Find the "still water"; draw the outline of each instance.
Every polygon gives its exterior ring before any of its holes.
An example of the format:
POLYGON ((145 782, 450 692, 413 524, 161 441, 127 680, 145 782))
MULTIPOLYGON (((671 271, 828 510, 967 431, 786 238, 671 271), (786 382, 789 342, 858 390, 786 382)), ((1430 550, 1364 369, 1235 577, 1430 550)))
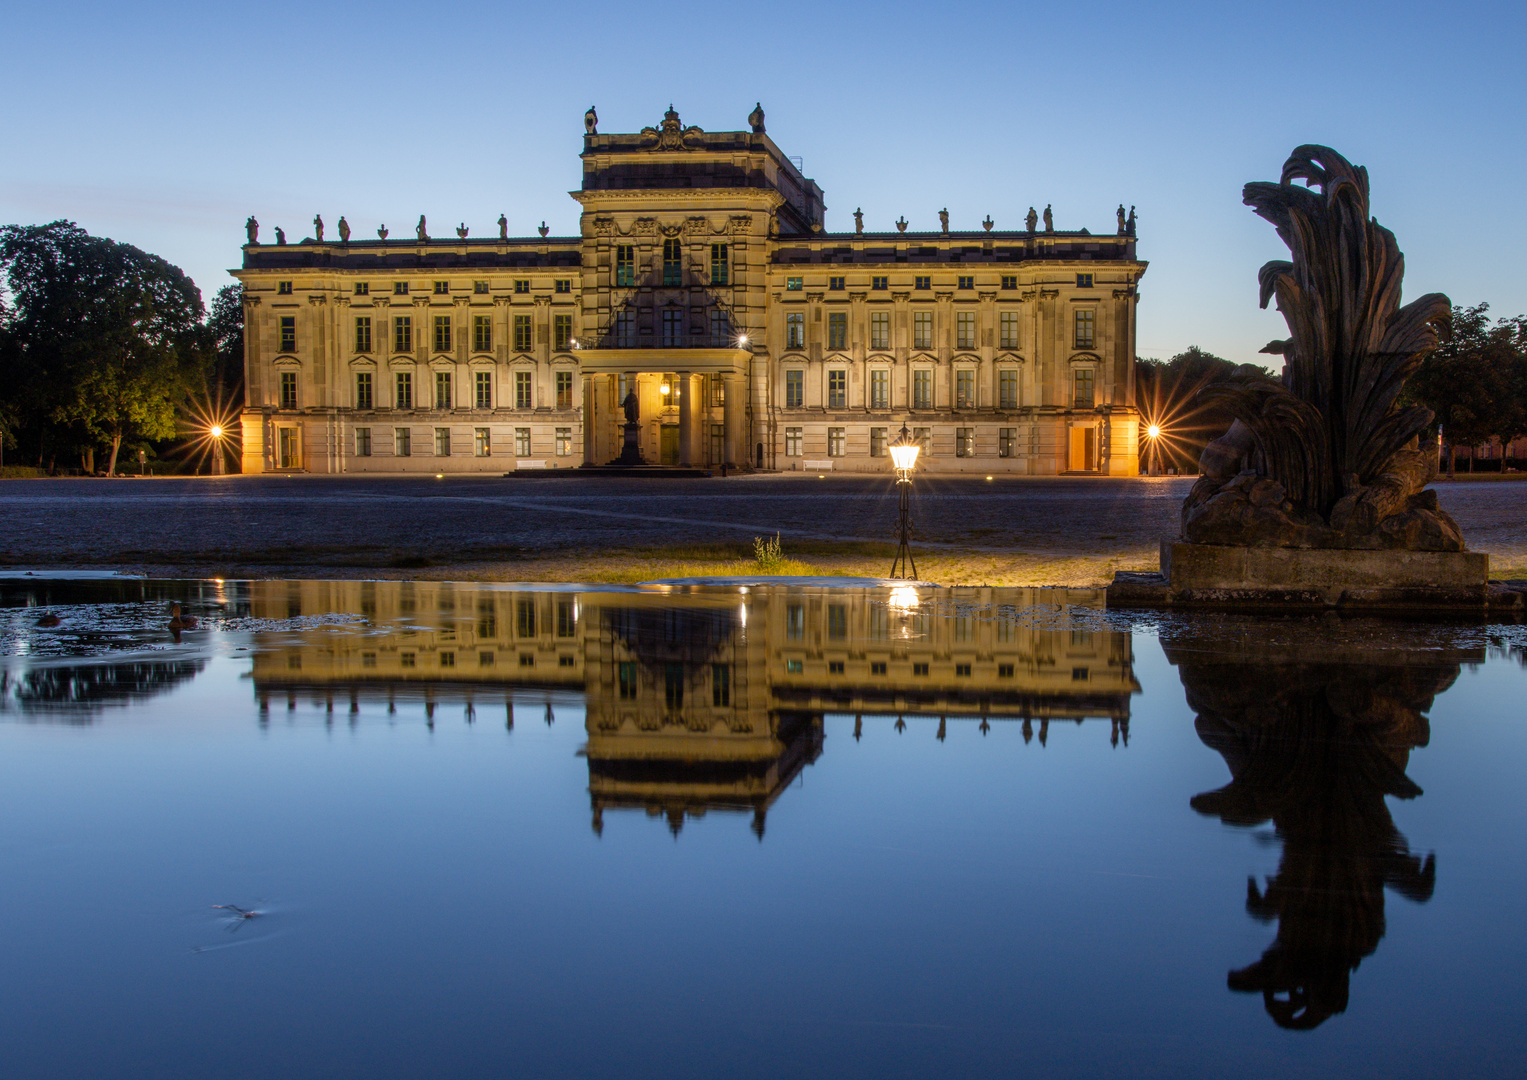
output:
POLYGON ((0 585, 0 1073, 7 1077, 337 1077, 1510 1076, 1527 1062, 1527 828, 1523 628, 1110 614, 1090 591, 814 589, 540 591, 432 582, 8 582, 0 585), (199 621, 175 636, 167 627, 171 599, 199 621))

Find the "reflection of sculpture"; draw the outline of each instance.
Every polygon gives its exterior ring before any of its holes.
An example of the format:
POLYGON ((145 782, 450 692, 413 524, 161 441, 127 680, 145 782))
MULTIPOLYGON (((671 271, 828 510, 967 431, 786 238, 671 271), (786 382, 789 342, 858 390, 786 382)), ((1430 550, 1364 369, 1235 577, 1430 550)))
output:
POLYGON ((340 238, 342 243, 348 243, 351 233, 351 229, 343 215, 342 215, 338 222, 337 226, 340 238))
POLYGON ((1042 216, 1043 216, 1044 228, 1046 232, 1054 232, 1053 216, 1051 205, 1047 204, 1042 216))
POLYGON ((254 244, 258 242, 258 234, 259 224, 255 217, 251 214, 246 221, 246 225, 247 243, 254 244))
POLYGON ((1038 216, 1035 209, 1032 205, 1029 209, 1025 219, 1026 225, 1026 230, 1031 233, 1036 231, 1038 222, 1038 216))
POLYGON ((313 222, 315 233, 315 242, 323 242, 324 223, 320 215, 315 215, 313 222))
POLYGON ((423 242, 428 241, 429 237, 427 231, 425 214, 421 214, 418 222, 416 226, 416 237, 418 241, 423 242))
POLYGON ((499 230, 499 235, 501 240, 508 240, 507 227, 508 223, 505 215, 501 213, 500 217, 497 222, 499 230))
POLYGON ((1298 147, 1284 165, 1280 182, 1246 184, 1243 201, 1275 226, 1294 260, 1268 262, 1259 273, 1262 307, 1275 297, 1293 335, 1262 350, 1285 357, 1281 380, 1248 364, 1200 393, 1202 398, 1223 403, 1237 419, 1234 427, 1204 451, 1201 478, 1183 506, 1184 539, 1199 543, 1318 548, 1389 548, 1461 552, 1462 533, 1426 488, 1437 472, 1437 453, 1418 439, 1434 418, 1429 409, 1396 404, 1404 383, 1438 341, 1433 326, 1451 313, 1447 297, 1432 293, 1400 308, 1403 259, 1392 233, 1370 218, 1368 174, 1325 146, 1298 147))
POLYGON ((764 112, 761 107, 761 102, 755 104, 755 109, 748 115, 748 122, 752 132, 760 134, 765 133, 764 112))
POLYGON ((591 105, 585 114, 584 119, 586 135, 592 135, 597 134, 597 126, 598 120, 596 108, 591 105))
POLYGON ((1168 656, 1178 665, 1201 740, 1224 756, 1233 778, 1225 788, 1193 797, 1193 809, 1233 825, 1249 827, 1272 821, 1284 846, 1278 874, 1262 888, 1248 882, 1247 912, 1262 921, 1278 920, 1277 938, 1258 962, 1228 974, 1231 990, 1262 993, 1267 1011, 1281 1027, 1312 1028, 1347 1007, 1350 973, 1376 948, 1384 933, 1385 885, 1418 902, 1431 897, 1436 861, 1412 854, 1389 814, 1385 797, 1414 798, 1422 792, 1404 773, 1410 750, 1428 742, 1428 725, 1423 712, 1457 676, 1459 663, 1404 654, 1381 666, 1338 655, 1341 647, 1314 641, 1268 661, 1247 656, 1215 657, 1217 643, 1165 641, 1168 656))

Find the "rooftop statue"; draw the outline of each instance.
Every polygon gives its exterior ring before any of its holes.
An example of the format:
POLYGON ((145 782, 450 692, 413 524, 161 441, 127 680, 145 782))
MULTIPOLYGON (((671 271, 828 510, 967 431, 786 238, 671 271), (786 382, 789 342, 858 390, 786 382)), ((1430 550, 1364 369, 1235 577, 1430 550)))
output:
POLYGON ((378 227, 377 232, 380 239, 385 240, 390 232, 384 223, 378 227))
POLYGON ((857 208, 853 213, 855 221, 855 233, 863 233, 863 215, 862 208, 857 208))
POLYGON ((1052 208, 1048 203, 1043 213, 1043 217, 1044 227, 1046 232, 1053 232, 1054 228, 1052 208))
POLYGON ((941 231, 946 234, 949 232, 949 214, 946 208, 939 210, 938 215, 941 226, 941 231))
POLYGON ((426 218, 422 213, 416 226, 416 237, 419 242, 427 242, 429 238, 427 231, 426 218))
POLYGON ((755 104, 755 109, 748 115, 748 122, 753 133, 765 134, 764 112, 761 107, 761 102, 755 104))
POLYGON ((1127 230, 1128 226, 1126 213, 1122 202, 1118 207, 1116 212, 1117 218, 1117 225, 1118 235, 1127 235, 1127 230))
POLYGON ((1038 216, 1035 208, 1031 205, 1025 219, 1026 223, 1026 230, 1031 233, 1036 231, 1038 222, 1038 216))
POLYGON ((347 244, 351 234, 351 229, 343 214, 336 225, 340 236, 341 242, 347 244))
POLYGON ((315 233, 314 238, 316 242, 323 242, 324 224, 321 215, 315 215, 313 222, 315 233))
POLYGON ((259 223, 252 214, 246 221, 246 226, 247 242, 255 245, 258 241, 258 235, 259 223))
POLYGON ((508 240, 507 229, 508 222, 506 217, 502 212, 497 222, 499 229, 499 236, 501 240, 508 240))
POLYGON ((1437 476, 1437 448, 1420 440, 1434 416, 1427 408, 1396 404, 1405 382, 1437 344, 1436 326, 1451 314, 1448 297, 1433 293, 1400 307, 1403 258, 1392 233, 1370 217, 1368 173, 1325 146, 1305 145, 1292 152, 1278 181, 1246 184, 1242 200, 1276 228, 1294 260, 1268 262, 1259 273, 1261 306, 1275 298, 1292 336, 1269 344, 1261 351, 1285 357, 1281 379, 1248 364, 1199 393, 1201 399, 1222 401, 1237 419, 1228 432, 1204 449, 1200 478, 1183 507, 1183 538, 1194 543, 1279 547, 1463 551, 1463 538, 1455 522, 1437 507, 1435 491, 1423 490, 1437 476))
POLYGON ((1131 204, 1126 223, 1126 234, 1132 237, 1136 235, 1136 215, 1135 206, 1131 204))
POLYGON ((596 108, 592 104, 586 112, 584 117, 585 129, 587 135, 592 135, 597 134, 597 126, 598 120, 596 108))
POLYGON ((284 230, 279 226, 275 228, 277 240, 277 245, 285 245, 286 241, 284 230))

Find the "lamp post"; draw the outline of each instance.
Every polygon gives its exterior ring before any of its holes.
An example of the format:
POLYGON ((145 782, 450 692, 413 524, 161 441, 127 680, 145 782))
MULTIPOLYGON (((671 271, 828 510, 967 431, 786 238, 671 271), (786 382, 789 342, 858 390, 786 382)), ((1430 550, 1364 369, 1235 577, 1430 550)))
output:
POLYGON ((1160 426, 1152 424, 1147 427, 1146 433, 1149 440, 1148 449, 1148 475, 1156 476, 1159 469, 1159 438, 1161 434, 1160 426))
POLYGON ((898 533, 898 548, 888 577, 916 578, 917 574, 909 548, 911 528, 909 504, 912 483, 911 474, 920 451, 920 446, 904 423, 897 437, 888 447, 897 476, 897 488, 899 496, 898 533), (900 576, 897 571, 899 564, 901 568, 900 576))
POLYGON ((221 425, 215 424, 210 427, 209 431, 212 441, 213 460, 212 475, 219 476, 224 475, 223 444, 224 431, 221 425))

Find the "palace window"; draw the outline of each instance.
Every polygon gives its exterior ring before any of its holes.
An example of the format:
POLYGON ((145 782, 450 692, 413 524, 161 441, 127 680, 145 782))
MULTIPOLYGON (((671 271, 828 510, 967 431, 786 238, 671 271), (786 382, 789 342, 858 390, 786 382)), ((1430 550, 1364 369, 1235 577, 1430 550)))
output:
POLYGON ((913 348, 928 349, 933 346, 933 313, 928 311, 918 311, 913 313, 913 348))
POLYGON ((798 370, 786 370, 785 403, 786 408, 799 408, 804 406, 804 371, 798 370))
POLYGON ((572 337, 573 319, 572 314, 556 314, 553 319, 554 338, 553 345, 555 350, 564 351, 569 349, 572 337))
POLYGON ((788 640, 803 640, 805 628, 805 609, 803 604, 788 604, 787 609, 786 633, 788 640))
POLYGON ((846 281, 844 277, 840 276, 829 276, 829 290, 834 291, 843 291, 846 287, 846 281))
POLYGON ((404 427, 399 427, 394 430, 395 444, 395 455, 399 457, 411 457, 411 429, 404 427))
POLYGON ((363 410, 373 409, 373 377, 371 372, 358 372, 355 377, 356 383, 355 408, 363 410))
POLYGON ((637 346, 638 340, 638 328, 635 311, 623 310, 617 313, 615 326, 616 346, 623 348, 633 348, 637 346))
POLYGON ((450 427, 436 427, 434 431, 435 457, 450 457, 450 427))
POLYGON ((617 664, 618 680, 618 697, 623 700, 635 700, 638 694, 637 673, 637 664, 632 661, 622 661, 617 664))
POLYGON ((447 315, 435 315, 433 322, 433 347, 435 352, 448 352, 451 347, 451 317, 447 315))
POLYGON ((361 354, 369 353, 372 348, 372 322, 369 316, 356 317, 354 322, 355 334, 354 340, 356 353, 361 354))
POLYGON ((842 350, 847 348, 847 312, 831 312, 828 318, 828 348, 834 350, 842 350))
POLYGON ((784 452, 786 457, 798 457, 802 455, 802 427, 785 427, 785 447, 784 452))
POLYGON ((514 279, 514 292, 517 294, 529 294, 531 290, 531 282, 527 279, 514 279))
POLYGON ((840 457, 845 455, 845 429, 841 427, 828 427, 827 440, 828 456, 833 457, 840 457))
POLYGON ((729 281, 728 245, 724 243, 715 243, 710 245, 710 277, 712 285, 727 285, 729 281))
POLYGON ((888 349, 890 345, 890 312, 881 311, 872 313, 870 317, 870 344, 873 349, 888 349))
POLYGON ((712 695, 713 707, 728 707, 730 703, 730 666, 723 664, 712 664, 712 695))
POLYGON ((999 318, 999 339, 1000 347, 1007 349, 1015 349, 1019 347, 1019 313, 1015 311, 1002 311, 999 318))
POLYGON ((974 429, 969 427, 961 427, 956 429, 955 449, 957 457, 974 457, 974 429))
POLYGON ((408 295, 409 291, 409 284, 405 281, 396 281, 394 284, 394 295, 408 295))
POLYGON ((1074 311, 1074 348, 1093 348, 1095 341, 1095 313, 1090 307, 1074 311))
POLYGON ((571 287, 571 279, 555 279, 554 292, 562 294, 570 294, 572 290, 571 287))
POLYGON ((473 291, 474 295, 485 295, 489 294, 489 282, 485 280, 474 280, 473 285, 473 291))
POLYGON ((786 282, 786 291, 801 291, 803 288, 803 277, 787 277, 786 282))
POLYGON ((412 372, 395 372, 395 396, 394 407, 400 409, 409 409, 413 408, 412 387, 412 372))
POLYGON ((448 281, 441 280, 433 281, 433 293, 436 295, 448 295, 450 290, 448 281))
POLYGON ((1000 457, 1009 458, 1014 456, 1016 440, 1016 429, 1011 427, 999 428, 998 452, 1000 457))
POLYGON ((279 407, 286 410, 297 409, 297 376, 295 372, 284 371, 279 374, 279 407))
POLYGON ((295 316, 282 316, 279 320, 279 352, 293 352, 296 348, 295 316))
POLYGON ((962 290, 971 290, 975 288, 973 276, 958 276, 958 288, 962 290))
POLYGON ((632 287, 636 284, 634 245, 617 245, 615 259, 615 287, 632 287))
POLYGON ((956 408, 966 409, 975 408, 975 371, 968 369, 956 370, 956 408))
POLYGON ((491 457, 491 444, 490 429, 485 427, 476 427, 474 431, 474 452, 476 457, 491 457))
POLYGON ((361 296, 369 295, 369 282, 356 282, 354 286, 354 295, 361 296))
POLYGON ((405 353, 412 352, 411 316, 395 316, 393 320, 394 340, 394 352, 405 353))
POLYGON ((1018 287, 1018 279, 1016 275, 1003 275, 1001 278, 1001 288, 1004 290, 1016 290, 1018 287))
POLYGON ((531 453, 531 429, 527 427, 516 427, 515 432, 515 453, 517 457, 529 457, 531 453))
POLYGON ((1074 378, 1074 398, 1073 407, 1080 409, 1091 409, 1094 405, 1094 373, 1091 367, 1075 369, 1074 378))
POLYGON ((536 636, 536 605, 534 599, 519 599, 516 603, 517 636, 522 639, 532 638, 536 636))
POLYGON ((556 408, 562 410, 573 409, 573 372, 564 370, 555 372, 555 386, 556 408))
POLYGON ((667 286, 677 286, 682 285, 682 253, 681 242, 677 239, 668 239, 663 242, 662 261, 662 285, 667 286))
POLYGON ((931 290, 931 276, 914 276, 914 288, 917 290, 931 290))
POLYGON ((492 371, 476 371, 474 375, 474 401, 476 409, 491 409, 493 396, 492 390, 493 376, 492 371))
POLYGON ((872 427, 870 431, 870 457, 884 457, 887 452, 887 427, 872 427))
POLYGON ((354 429, 355 447, 355 454, 359 457, 367 457, 372 456, 372 442, 371 429, 367 427, 358 427, 354 429))
POLYGON ((913 438, 921 448, 920 452, 923 456, 927 456, 931 455, 932 448, 931 429, 926 427, 918 427, 913 429, 913 438))
POLYGON ((684 665, 679 662, 666 662, 664 666, 665 706, 670 709, 682 709, 684 692, 684 665))
POLYGON ((976 347, 976 314, 972 311, 963 311, 956 314, 956 348, 971 349, 976 347))
POLYGON ((728 347, 733 344, 731 338, 730 325, 727 313, 719 308, 713 308, 708 312, 709 326, 709 344, 713 347, 728 347))
POLYGON ((661 333, 660 342, 663 347, 678 347, 682 345, 683 312, 675 307, 664 308, 661 314, 661 333))
POLYGON ((520 370, 514 373, 515 398, 515 409, 529 409, 533 407, 532 381, 534 375, 529 371, 520 370))
POLYGON ((1079 288, 1093 288, 1093 274, 1089 273, 1078 273, 1076 276, 1076 286, 1079 288))
POLYGON ((532 317, 527 314, 515 314, 513 318, 513 346, 515 352, 530 352, 532 348, 532 317))
MULTIPOLYGON (((847 606, 843 604, 828 604, 827 609, 827 636, 829 640, 846 641, 848 629, 847 606)), ((842 666, 840 662, 838 670, 841 674, 842 666)))
POLYGON ((999 407, 1003 409, 1018 409, 1018 370, 1009 368, 999 371, 998 375, 999 391, 999 407))
POLYGON ((291 295, 293 292, 293 282, 289 281, 278 281, 277 291, 278 295, 291 295))
POLYGON ((786 314, 786 348, 803 348, 805 344, 804 312, 791 312, 786 314))
POLYGON ((453 401, 451 379, 451 373, 447 371, 436 371, 434 380, 435 390, 435 400, 434 404, 436 409, 449 409, 453 407, 453 401))
POLYGON ((872 276, 872 281, 871 286, 873 290, 883 291, 889 289, 888 276, 872 276))
POLYGON ((560 427, 555 429, 555 441, 556 455, 560 457, 570 456, 572 452, 572 429, 568 427, 560 427))
POLYGON ((840 409, 847 407, 847 396, 846 392, 847 374, 846 369, 830 369, 828 373, 827 398, 827 408, 840 409))
POLYGON ((889 371, 882 369, 871 370, 870 377, 870 409, 887 409, 889 405, 889 371))
POLYGON ((932 371, 927 369, 913 371, 913 409, 929 409, 933 408, 932 371))
POLYGON ((714 464, 722 464, 725 460, 724 425, 712 424, 710 430, 710 462, 714 464))
POLYGON ((577 620, 575 604, 573 600, 557 600, 556 607, 556 637, 567 639, 575 637, 577 620))
POLYGON ((473 350, 477 352, 487 352, 492 350, 492 318, 488 315, 473 315, 473 350))

